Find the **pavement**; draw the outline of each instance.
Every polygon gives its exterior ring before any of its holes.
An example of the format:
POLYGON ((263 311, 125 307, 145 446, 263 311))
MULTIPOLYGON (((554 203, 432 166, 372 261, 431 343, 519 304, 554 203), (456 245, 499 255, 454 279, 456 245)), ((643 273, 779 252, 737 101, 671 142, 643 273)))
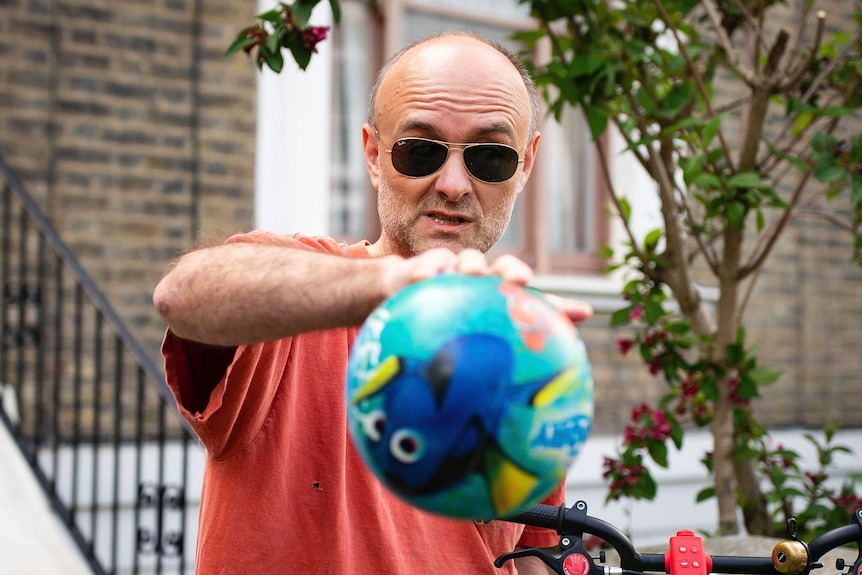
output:
POLYGON ((74 544, 34 477, 26 461, 5 426, 0 423, 0 575, 94 575, 74 544))

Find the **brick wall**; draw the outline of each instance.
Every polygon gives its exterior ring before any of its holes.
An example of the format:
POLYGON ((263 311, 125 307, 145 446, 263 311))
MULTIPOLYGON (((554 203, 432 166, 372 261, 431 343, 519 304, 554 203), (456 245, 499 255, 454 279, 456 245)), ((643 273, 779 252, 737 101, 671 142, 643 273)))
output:
POLYGON ((44 208, 60 232, 126 320, 156 356, 163 327, 151 306, 151 291, 166 266, 199 228, 217 233, 249 228, 252 222, 252 205, 255 117, 255 70, 242 56, 226 60, 221 56, 241 23, 250 22, 256 9, 253 2, 174 0, 113 1, 109 0, 7 0, 0 2, 0 151, 44 208))

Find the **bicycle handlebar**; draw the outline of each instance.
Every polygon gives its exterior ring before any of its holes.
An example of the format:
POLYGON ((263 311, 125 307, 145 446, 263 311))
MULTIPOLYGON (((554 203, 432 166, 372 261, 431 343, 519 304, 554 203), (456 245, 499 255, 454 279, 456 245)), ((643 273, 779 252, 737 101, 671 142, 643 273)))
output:
MULTIPOLYGON (((624 533, 609 523, 588 515, 586 502, 579 501, 572 507, 538 504, 506 520, 512 522, 555 530, 560 536, 560 557, 555 556, 539 549, 525 549, 502 555, 494 563, 499 568, 509 559, 535 555, 560 575, 611 575, 648 572, 667 573, 671 575, 706 575, 710 573, 761 575, 807 575, 814 569, 822 566, 818 562, 828 551, 855 542, 859 551, 855 561, 846 573, 850 575, 862 575, 862 508, 853 513, 853 523, 825 532, 807 544, 794 538, 781 542, 775 546, 771 557, 744 556, 710 556, 703 551, 702 541, 692 531, 681 531, 671 538, 671 544, 667 553, 640 553, 624 533), (620 558, 620 568, 598 566, 595 559, 585 552, 582 541, 584 533, 601 538, 616 550, 620 558)), ((843 561, 835 567, 843 572, 845 565, 843 561)))

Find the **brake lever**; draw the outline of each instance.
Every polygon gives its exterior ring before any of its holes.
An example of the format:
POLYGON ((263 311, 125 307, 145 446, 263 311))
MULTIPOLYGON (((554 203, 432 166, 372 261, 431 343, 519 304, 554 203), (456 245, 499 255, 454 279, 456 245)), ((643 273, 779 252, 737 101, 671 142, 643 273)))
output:
MULTIPOLYGON (((560 575, 602 575, 605 571, 596 565, 593 558, 586 551, 583 545, 583 531, 576 532, 566 532, 561 535, 559 543, 561 554, 557 557, 541 549, 535 548, 529 548, 506 553, 500 556, 495 560, 494 565, 499 569, 507 560, 530 556, 536 557, 541 560, 556 573, 560 575)), ((584 526, 587 515, 587 507, 585 502, 580 501, 567 512, 574 515, 575 519, 571 524, 584 526)))
POLYGON ((561 555, 557 557, 541 549, 535 548, 529 548, 503 554, 495 560, 494 564, 498 569, 508 560, 522 557, 533 556, 541 560, 556 573, 560 575, 600 575, 605 571, 596 565, 593 558, 585 551, 580 538, 576 538, 569 535, 563 535, 560 540, 561 555))
POLYGON ((528 548, 506 553, 498 557, 494 562, 495 567, 500 568, 506 561, 531 556, 537 557, 541 560, 556 573, 561 575, 565 575, 561 568, 560 560, 544 550, 537 548, 528 548))

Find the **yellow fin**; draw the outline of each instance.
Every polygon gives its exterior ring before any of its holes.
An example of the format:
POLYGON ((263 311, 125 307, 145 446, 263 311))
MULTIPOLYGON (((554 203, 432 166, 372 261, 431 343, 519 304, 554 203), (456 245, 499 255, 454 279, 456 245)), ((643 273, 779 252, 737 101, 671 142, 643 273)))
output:
POLYGON ((357 390, 352 399, 352 404, 355 405, 364 399, 374 394, 387 385, 401 370, 401 365, 397 356, 389 356, 382 362, 378 366, 371 376, 360 389, 357 390))
POLYGON ((536 407, 544 407, 552 403, 571 389, 575 381, 576 375, 575 368, 570 368, 563 371, 546 384, 541 390, 537 392, 533 398, 532 404, 536 407))
POLYGON ((488 473, 489 489, 493 508, 497 517, 505 516, 521 506, 539 482, 539 478, 498 453, 498 457, 493 460, 493 469, 488 473))

